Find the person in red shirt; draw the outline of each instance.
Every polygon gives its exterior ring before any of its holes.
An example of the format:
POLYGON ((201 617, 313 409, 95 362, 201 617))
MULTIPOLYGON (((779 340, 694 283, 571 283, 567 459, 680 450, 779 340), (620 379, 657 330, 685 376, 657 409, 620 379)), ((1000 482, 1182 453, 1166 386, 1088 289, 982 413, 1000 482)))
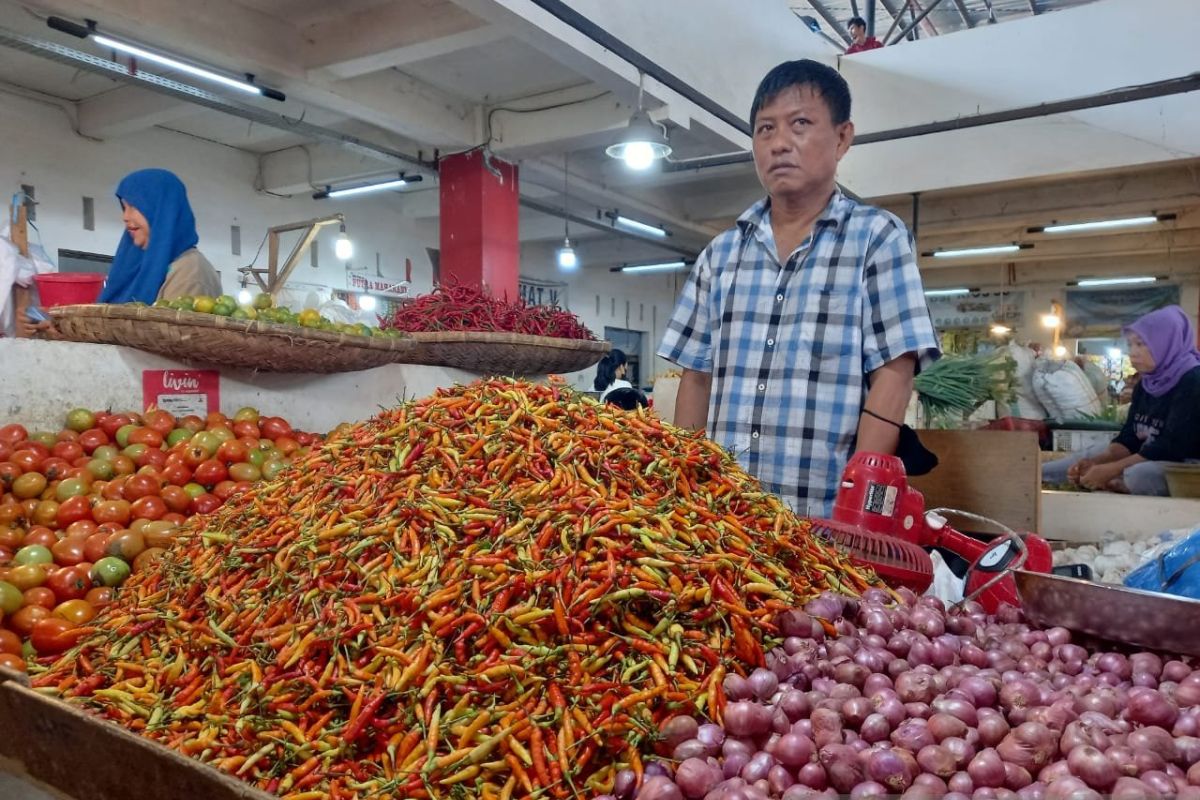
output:
POLYGON ((881 48, 885 45, 873 36, 867 36, 867 27, 864 19, 856 16, 850 19, 848 26, 853 42, 847 50, 846 55, 881 48))

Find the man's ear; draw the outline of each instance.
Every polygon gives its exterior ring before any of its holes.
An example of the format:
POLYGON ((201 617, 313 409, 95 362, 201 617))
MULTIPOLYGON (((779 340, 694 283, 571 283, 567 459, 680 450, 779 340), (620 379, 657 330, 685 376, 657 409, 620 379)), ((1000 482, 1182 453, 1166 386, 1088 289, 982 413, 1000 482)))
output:
POLYGON ((839 161, 843 158, 848 151, 854 139, 855 133, 854 125, 852 121, 848 121, 839 126, 838 139, 837 156, 839 161))

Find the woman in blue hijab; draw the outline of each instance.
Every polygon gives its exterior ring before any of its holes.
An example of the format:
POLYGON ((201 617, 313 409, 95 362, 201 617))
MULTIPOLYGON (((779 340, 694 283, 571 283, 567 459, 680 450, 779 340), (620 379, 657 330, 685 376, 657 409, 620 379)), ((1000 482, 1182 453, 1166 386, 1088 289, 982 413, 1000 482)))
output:
POLYGON ((122 303, 136 301, 152 304, 157 300, 200 295, 216 296, 221 294, 220 277, 207 259, 196 249, 198 238, 194 217, 183 182, 174 173, 161 169, 145 169, 131 173, 119 183, 116 194, 122 206, 125 228, 103 290, 97 301, 103 303, 122 303))

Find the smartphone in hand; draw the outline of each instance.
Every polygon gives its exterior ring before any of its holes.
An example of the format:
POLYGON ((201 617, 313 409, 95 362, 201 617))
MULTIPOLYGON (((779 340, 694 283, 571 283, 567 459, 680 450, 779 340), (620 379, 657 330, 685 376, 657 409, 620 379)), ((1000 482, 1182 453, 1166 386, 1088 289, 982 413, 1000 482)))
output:
POLYGON ((25 312, 28 320, 34 324, 48 321, 49 317, 39 307, 30 305, 26 308, 25 312))

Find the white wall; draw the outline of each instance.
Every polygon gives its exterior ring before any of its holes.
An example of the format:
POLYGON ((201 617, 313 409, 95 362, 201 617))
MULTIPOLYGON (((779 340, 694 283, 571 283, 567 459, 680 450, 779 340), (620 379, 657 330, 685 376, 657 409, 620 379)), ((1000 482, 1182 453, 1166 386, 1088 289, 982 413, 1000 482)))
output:
MULTIPOLYGON (((431 269, 426 246, 437 247, 436 228, 432 234, 402 216, 402 198, 379 196, 341 201, 315 201, 307 197, 281 198, 253 191, 258 162, 253 154, 158 128, 100 142, 76 136, 62 110, 0 91, 0 141, 4 141, 4 155, 0 160, 0 192, 5 200, 23 184, 34 185, 38 204, 36 225, 46 249, 55 259, 60 248, 112 255, 122 232, 121 214, 113 191, 121 178, 133 170, 158 166, 175 171, 187 186, 200 237, 199 248, 220 272, 226 293, 237 294, 237 268, 248 265, 270 226, 343 212, 357 251, 351 264, 374 272, 378 252, 384 276, 402 278, 405 257, 413 259, 415 290, 427 290, 431 284, 431 269), (95 198, 95 231, 83 229, 82 198, 95 198), (241 256, 231 254, 231 225, 241 226, 241 256)), ((319 269, 312 268, 306 254, 293 274, 292 281, 346 288, 346 271, 332 251, 337 227, 325 227, 317 244, 319 269)), ((296 238, 282 238, 281 263, 296 238)), ((257 264, 266 267, 267 255, 265 246, 257 264)))

